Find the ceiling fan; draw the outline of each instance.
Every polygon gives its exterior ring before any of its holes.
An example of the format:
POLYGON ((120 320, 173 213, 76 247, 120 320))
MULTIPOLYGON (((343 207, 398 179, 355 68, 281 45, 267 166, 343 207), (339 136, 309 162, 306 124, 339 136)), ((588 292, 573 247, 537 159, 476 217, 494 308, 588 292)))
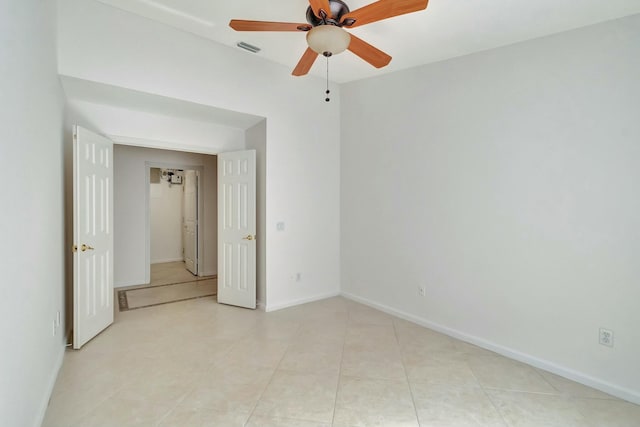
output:
POLYGON ((342 52, 347 49, 375 67, 380 68, 388 65, 392 58, 387 54, 344 30, 344 28, 353 28, 389 18, 426 9, 429 0, 380 0, 358 9, 352 12, 344 1, 338 0, 309 0, 310 5, 307 10, 306 17, 308 23, 294 23, 239 20, 231 20, 229 26, 237 31, 293 31, 307 32, 307 42, 309 46, 293 71, 294 76, 307 75, 319 54, 329 57, 342 52))

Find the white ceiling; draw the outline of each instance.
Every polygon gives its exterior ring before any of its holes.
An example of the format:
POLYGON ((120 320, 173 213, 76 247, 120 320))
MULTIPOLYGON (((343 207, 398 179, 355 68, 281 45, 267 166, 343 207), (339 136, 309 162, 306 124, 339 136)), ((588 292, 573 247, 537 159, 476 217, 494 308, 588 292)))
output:
MULTIPOLYGON (((370 24, 349 31, 392 56, 391 65, 381 69, 376 69, 347 51, 330 59, 331 80, 340 83, 361 79, 544 36, 633 14, 640 13, 640 1, 636 0, 431 0, 426 10, 370 24)), ((263 49, 257 55, 293 69, 306 48, 305 33, 235 32, 227 26, 230 19, 239 19, 305 23, 307 0, 97 0, 104 3, 233 47, 241 40, 263 49)), ((309 74, 326 76, 325 59, 319 57, 309 74)), ((367 5, 373 0, 345 0, 351 10, 367 5)))

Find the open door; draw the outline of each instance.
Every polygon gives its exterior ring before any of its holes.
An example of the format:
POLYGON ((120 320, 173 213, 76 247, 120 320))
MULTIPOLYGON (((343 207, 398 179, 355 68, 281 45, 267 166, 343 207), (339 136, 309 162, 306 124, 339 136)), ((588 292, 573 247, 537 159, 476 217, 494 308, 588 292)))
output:
POLYGON ((73 196, 74 263, 73 306, 74 313, 73 328, 73 348, 77 350, 111 324, 114 318, 113 283, 113 142, 107 139, 75 125, 73 139, 73 196))
POLYGON ((184 190, 183 205, 183 235, 184 259, 186 268, 194 275, 198 275, 198 199, 198 172, 194 170, 185 170, 183 192, 184 190))
POLYGON ((256 309, 256 154, 255 150, 234 152, 218 154, 218 302, 252 309, 256 309))

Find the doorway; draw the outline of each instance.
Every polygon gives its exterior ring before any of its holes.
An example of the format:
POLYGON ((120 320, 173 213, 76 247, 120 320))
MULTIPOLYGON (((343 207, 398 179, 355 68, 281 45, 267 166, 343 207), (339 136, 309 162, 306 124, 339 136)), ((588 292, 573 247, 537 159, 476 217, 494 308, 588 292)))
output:
POLYGON ((147 247, 145 283, 150 284, 153 279, 152 270, 162 270, 164 265, 171 266, 174 272, 177 265, 184 271, 178 272, 183 278, 204 276, 204 224, 199 220, 205 217, 201 179, 203 175, 203 167, 183 164, 165 164, 146 162, 145 169, 147 180, 146 203, 147 247))
POLYGON ((199 230, 199 187, 200 171, 192 169, 150 167, 148 191, 149 195, 150 257, 150 265, 174 263, 181 266, 194 276, 199 276, 198 243, 201 238, 199 230))
MULTIPOLYGON (((204 239, 199 239, 198 245, 199 271, 200 277, 212 276, 219 273, 218 258, 218 157, 215 155, 128 145, 115 143, 114 148, 114 240, 115 244, 114 253, 114 286, 119 289, 127 287, 138 286, 150 283, 150 262, 151 258, 150 243, 149 206, 149 168, 153 167, 190 170, 188 169, 202 170, 199 204, 205 206, 198 211, 202 227, 199 231, 204 234, 204 239)), ((265 271, 263 260, 265 256, 264 248, 266 243, 264 221, 265 217, 264 178, 264 150, 257 147, 256 154, 258 222, 256 232, 258 284, 265 271)), ((257 301, 261 302, 260 296, 264 294, 264 280, 257 290, 257 301)))

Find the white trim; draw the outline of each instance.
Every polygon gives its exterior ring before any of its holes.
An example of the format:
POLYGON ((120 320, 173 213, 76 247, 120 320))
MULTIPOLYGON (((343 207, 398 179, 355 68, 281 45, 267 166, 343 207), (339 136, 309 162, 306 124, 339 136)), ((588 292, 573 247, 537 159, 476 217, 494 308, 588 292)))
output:
MULTIPOLYGON (((63 363, 66 347, 63 343, 56 360, 52 374, 49 379, 43 401, 42 401, 34 427, 41 426, 44 420, 55 385, 58 376, 63 363)), ((68 339, 64 339, 64 343, 66 343, 68 339)))
POLYGON ((125 282, 114 283, 114 289, 117 288, 127 287, 132 286, 137 286, 142 285, 149 284, 149 282, 145 282, 143 278, 142 280, 124 281, 125 282))
POLYGON ((156 140, 141 138, 130 137, 118 135, 107 134, 106 136, 115 143, 120 145, 124 145, 147 148, 161 149, 165 150, 189 152, 203 154, 215 155, 223 151, 224 147, 217 147, 193 145, 184 144, 177 142, 156 140))
POLYGON ((550 372, 633 403, 640 404, 640 393, 599 379, 563 366, 517 351, 478 337, 470 335, 455 329, 449 328, 424 318, 416 316, 370 300, 345 292, 340 292, 343 297, 377 309, 384 312, 409 321, 452 337, 478 346, 510 358, 550 372))
POLYGON ((291 300, 283 303, 272 305, 265 305, 265 311, 270 312, 279 310, 303 304, 317 301, 341 295, 340 291, 336 291, 330 293, 322 294, 306 298, 291 300))
POLYGON ((199 276, 216 276, 217 279, 217 271, 210 272, 206 271, 200 271, 198 275, 199 276))
POLYGON ((172 262, 181 262, 185 260, 181 257, 180 258, 162 259, 156 260, 152 260, 151 259, 150 264, 156 264, 172 262))

